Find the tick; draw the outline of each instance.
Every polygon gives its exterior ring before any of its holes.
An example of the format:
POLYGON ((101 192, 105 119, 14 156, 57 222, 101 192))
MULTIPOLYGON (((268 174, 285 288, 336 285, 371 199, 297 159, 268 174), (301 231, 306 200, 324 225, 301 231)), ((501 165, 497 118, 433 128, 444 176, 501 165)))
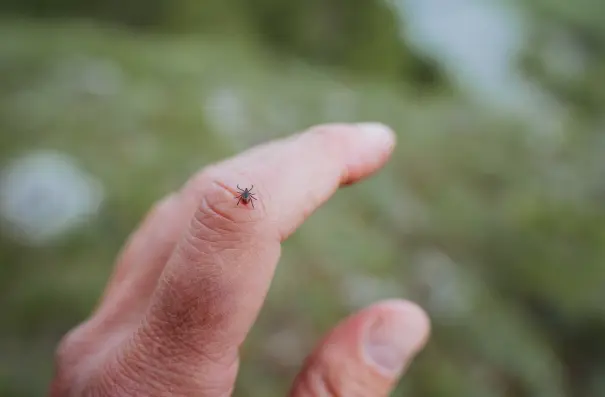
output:
POLYGON ((238 190, 242 192, 237 196, 234 198, 238 199, 237 205, 239 205, 240 201, 246 204, 250 203, 254 209, 253 199, 254 200, 258 200, 254 197, 254 193, 251 193, 251 192, 253 188, 253 184, 250 189, 246 188, 247 189, 241 189, 238 184, 237 186, 238 190))

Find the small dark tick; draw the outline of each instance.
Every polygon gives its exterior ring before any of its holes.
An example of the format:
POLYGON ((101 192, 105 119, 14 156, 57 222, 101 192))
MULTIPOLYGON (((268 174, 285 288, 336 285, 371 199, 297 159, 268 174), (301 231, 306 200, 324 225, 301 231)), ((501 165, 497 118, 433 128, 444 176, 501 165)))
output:
POLYGON ((241 189, 238 184, 237 186, 238 190, 242 192, 237 196, 234 198, 238 199, 237 205, 239 205, 240 201, 246 204, 250 203, 254 209, 253 199, 254 200, 258 200, 254 197, 254 193, 251 193, 251 192, 253 188, 253 184, 250 189, 246 188, 247 189, 241 189))

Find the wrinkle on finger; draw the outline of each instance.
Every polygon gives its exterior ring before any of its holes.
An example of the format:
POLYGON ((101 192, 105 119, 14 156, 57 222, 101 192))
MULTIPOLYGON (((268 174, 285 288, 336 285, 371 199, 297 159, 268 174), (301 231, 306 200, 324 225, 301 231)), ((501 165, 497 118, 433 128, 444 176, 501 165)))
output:
POLYGON ((195 261, 198 255, 215 255, 227 251, 240 251, 250 249, 262 244, 278 244, 277 232, 273 229, 274 223, 268 220, 266 209, 263 203, 255 208, 234 206, 234 197, 229 186, 214 179, 205 190, 205 194, 200 198, 198 207, 192 217, 188 231, 182 240, 183 244, 179 246, 178 251, 185 254, 191 260, 195 261))
POLYGON ((232 329, 237 336, 233 340, 243 339, 241 329, 247 328, 255 316, 261 301, 248 299, 247 289, 262 292, 265 288, 264 281, 273 270, 279 256, 280 244, 273 224, 268 219, 263 206, 255 209, 235 206, 233 196, 230 191, 229 177, 225 176, 224 181, 206 180, 204 194, 200 199, 187 231, 169 262, 156 292, 156 298, 151 308, 152 318, 157 317, 162 320, 152 322, 153 326, 164 329, 159 331, 169 335, 179 333, 195 343, 203 338, 199 334, 205 334, 207 340, 221 339, 213 335, 232 329), (241 317, 241 326, 232 323, 237 316, 232 315, 246 309, 250 314, 241 317), (180 324, 177 328, 171 328, 170 324, 180 324))

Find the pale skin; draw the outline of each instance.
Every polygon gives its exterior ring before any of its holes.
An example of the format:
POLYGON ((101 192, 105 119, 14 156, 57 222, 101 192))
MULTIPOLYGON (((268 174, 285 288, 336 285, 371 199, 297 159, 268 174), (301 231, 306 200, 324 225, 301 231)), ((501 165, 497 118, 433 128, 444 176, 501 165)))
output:
MULTIPOLYGON (((57 349, 55 377, 50 387, 50 397, 111 396, 193 396, 224 397, 232 395, 239 365, 239 351, 265 300, 280 254, 280 244, 293 233, 314 210, 334 194, 340 186, 356 183, 380 169, 390 156, 396 140, 392 131, 381 124, 334 124, 314 127, 303 133, 256 147, 230 159, 207 167, 189 179, 181 189, 158 202, 126 243, 115 264, 115 269, 98 306, 88 319, 65 336, 57 349), (235 205, 238 186, 253 186, 257 199, 254 210, 250 205, 235 205)), ((409 301, 393 299, 376 303, 337 323, 308 356, 287 395, 292 397, 357 396, 387 397, 429 336, 429 320, 422 309, 409 301)))

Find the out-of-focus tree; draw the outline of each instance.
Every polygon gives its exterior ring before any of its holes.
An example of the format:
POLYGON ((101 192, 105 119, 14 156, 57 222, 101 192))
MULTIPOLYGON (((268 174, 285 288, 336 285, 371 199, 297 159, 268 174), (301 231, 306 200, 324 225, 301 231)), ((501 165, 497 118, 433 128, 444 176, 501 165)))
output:
POLYGON ((531 22, 532 39, 522 60, 525 71, 535 80, 539 82, 577 116, 576 120, 586 121, 595 120, 601 123, 605 104, 605 64, 605 6, 601 0, 581 0, 573 2, 550 0, 533 0, 529 2, 521 2, 520 5, 528 10, 531 22))
POLYGON ((298 0, 285 2, 277 0, 210 0, 202 2, 191 0, 129 0, 89 1, 85 2, 70 0, 49 1, 45 0, 8 0, 2 7, 5 11, 44 17, 85 17, 122 24, 135 28, 169 32, 244 33, 251 40, 259 39, 262 43, 290 56, 298 56, 309 62, 344 68, 355 73, 370 74, 385 81, 403 80, 410 84, 431 86, 445 83, 435 65, 413 54, 401 40, 399 22, 383 0, 352 1, 334 0, 298 0))
POLYGON ((278 396, 283 373, 292 373, 299 342, 309 343, 355 304, 367 303, 387 295, 404 295, 421 303, 432 316, 435 334, 397 396, 590 397, 604 395, 605 341, 605 267, 605 141, 602 130, 605 107, 605 8, 600 0, 535 0, 519 3, 532 34, 520 63, 531 81, 537 82, 569 113, 560 136, 536 133, 519 121, 496 117, 476 103, 470 104, 463 92, 442 92, 421 100, 398 88, 404 84, 448 86, 448 82, 431 62, 421 59, 400 39, 401 27, 381 0, 205 0, 108 0, 4 0, 4 12, 43 17, 83 17, 162 34, 134 35, 122 31, 114 36, 92 27, 74 38, 73 27, 44 29, 25 24, 7 28, 0 74, 0 126, 11 133, 0 135, 0 154, 6 155, 31 146, 55 147, 78 156, 104 182, 110 198, 92 232, 68 239, 63 248, 27 249, 1 239, 0 302, 8 325, 0 336, 0 348, 19 340, 26 347, 11 350, 3 364, 20 377, 17 381, 0 380, 0 390, 10 396, 43 389, 50 366, 46 360, 40 369, 30 369, 40 346, 50 353, 57 338, 88 313, 105 281, 114 252, 151 203, 196 168, 258 140, 270 138, 268 131, 288 132, 326 120, 329 110, 354 120, 378 119, 394 126, 401 140, 388 169, 327 204, 323 217, 314 217, 289 241, 265 315, 261 317, 249 342, 240 380, 247 395, 278 396), (292 350, 265 352, 268 336, 284 327, 292 350), (289 62, 293 58, 303 59, 307 66, 289 62), (39 272, 40 262, 54 272, 39 272), (182 38, 174 33, 202 33, 182 38), (23 362, 24 372, 12 362, 23 362))
POLYGON ((409 83, 442 83, 434 66, 420 59, 411 52, 402 41, 400 35, 401 28, 396 17, 384 1, 344 0, 317 0, 284 2, 277 0, 254 0, 241 2, 250 14, 258 32, 270 43, 276 47, 295 55, 329 65, 343 66, 357 72, 370 72, 388 81, 402 78, 409 83))

